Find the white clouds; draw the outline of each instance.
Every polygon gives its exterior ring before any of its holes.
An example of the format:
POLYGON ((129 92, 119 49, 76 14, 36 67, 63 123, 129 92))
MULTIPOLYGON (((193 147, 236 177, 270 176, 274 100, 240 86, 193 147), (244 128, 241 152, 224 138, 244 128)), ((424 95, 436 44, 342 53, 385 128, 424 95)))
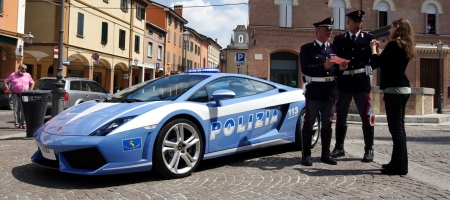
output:
POLYGON ((234 4, 243 3, 248 3, 248 0, 209 0, 211 1, 203 0, 187 0, 183 1, 169 0, 155 0, 159 3, 165 5, 172 7, 177 4, 183 4, 183 16, 188 22, 187 26, 194 29, 196 31, 213 39, 217 39, 222 48, 226 48, 229 43, 232 34, 237 25, 248 25, 248 8, 247 4, 222 6, 210 6, 213 5, 234 4))

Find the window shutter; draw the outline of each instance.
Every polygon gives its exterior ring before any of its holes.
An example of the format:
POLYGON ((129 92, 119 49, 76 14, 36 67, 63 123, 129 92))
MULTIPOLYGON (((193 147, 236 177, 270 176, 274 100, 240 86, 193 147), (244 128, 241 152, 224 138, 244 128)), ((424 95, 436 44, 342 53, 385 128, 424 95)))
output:
POLYGON ((145 19, 145 15, 146 9, 143 7, 141 7, 141 14, 140 12, 141 16, 141 19, 145 19))
POLYGON ((84 14, 79 12, 78 14, 77 35, 82 36, 83 36, 84 20, 84 14))
POLYGON ((140 47, 139 49, 140 40, 139 42, 140 38, 140 37, 136 35, 135 36, 135 52, 139 52, 140 47))
POLYGON ((140 15, 139 14, 139 6, 137 5, 135 5, 135 14, 137 19, 139 19, 140 15))
POLYGON ((108 23, 106 22, 102 22, 102 27, 101 42, 102 44, 106 44, 107 43, 108 29, 108 23))

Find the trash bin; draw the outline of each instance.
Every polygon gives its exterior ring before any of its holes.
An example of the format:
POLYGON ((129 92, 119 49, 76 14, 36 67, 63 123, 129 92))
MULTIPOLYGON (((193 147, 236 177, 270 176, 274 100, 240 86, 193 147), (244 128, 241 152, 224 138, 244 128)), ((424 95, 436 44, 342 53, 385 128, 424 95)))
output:
POLYGON ((21 114, 25 117, 26 127, 26 137, 33 137, 34 133, 38 130, 41 125, 43 124, 46 112, 47 107, 47 103, 50 97, 50 91, 44 90, 30 90, 19 93, 18 95, 20 99, 20 104, 22 112, 21 114))

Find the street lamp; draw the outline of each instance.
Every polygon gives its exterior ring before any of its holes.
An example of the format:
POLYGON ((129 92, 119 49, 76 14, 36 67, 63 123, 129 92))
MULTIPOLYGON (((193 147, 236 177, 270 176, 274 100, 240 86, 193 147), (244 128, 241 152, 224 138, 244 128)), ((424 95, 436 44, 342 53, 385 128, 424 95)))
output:
POLYGON ((188 31, 185 31, 183 34, 183 38, 185 43, 184 48, 184 55, 185 59, 184 59, 185 61, 184 66, 188 69, 190 68, 187 68, 187 46, 189 43, 190 35, 188 31))
MULTIPOLYGON (((24 36, 24 40, 25 42, 23 48, 24 49, 25 49, 30 45, 33 43, 34 37, 31 33, 30 31, 29 33, 24 36)), ((22 45, 20 45, 19 48, 19 52, 22 52, 22 45)))
POLYGON ((64 107, 64 98, 66 91, 64 88, 64 84, 62 81, 62 58, 63 49, 64 27, 64 22, 65 16, 64 18, 65 1, 60 1, 60 24, 58 48, 59 49, 58 54, 58 61, 56 73, 56 77, 55 88, 51 91, 52 97, 52 117, 56 116, 57 115, 63 111, 64 107))
POLYGON ((137 66, 139 61, 138 60, 136 57, 133 61, 135 65, 136 66, 137 66))
POLYGON ((440 39, 436 45, 439 53, 439 85, 440 93, 438 107, 437 113, 440 114, 442 114, 443 104, 443 96, 442 91, 443 93, 442 82, 443 82, 442 77, 443 70, 442 65, 442 58, 441 60, 442 49, 444 44, 443 44, 440 39))

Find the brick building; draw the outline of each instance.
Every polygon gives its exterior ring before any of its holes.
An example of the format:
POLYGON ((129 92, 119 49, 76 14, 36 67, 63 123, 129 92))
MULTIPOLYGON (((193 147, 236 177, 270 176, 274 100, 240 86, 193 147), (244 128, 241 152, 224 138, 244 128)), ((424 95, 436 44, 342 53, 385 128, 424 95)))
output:
MULTIPOLYGON (((439 57, 442 57, 442 65, 444 108, 450 108, 450 101, 448 97, 450 88, 450 60, 448 43, 450 45, 450 21, 446 20, 450 17, 450 13, 444 12, 450 9, 450 1, 442 0, 331 0, 320 1, 299 0, 249 0, 249 24, 247 28, 249 36, 248 55, 248 75, 264 78, 276 82, 296 87, 302 87, 300 79, 302 75, 299 62, 300 47, 304 44, 314 41, 315 35, 313 23, 331 16, 335 19, 333 34, 328 42, 333 41, 335 35, 342 33, 347 29, 345 14, 354 10, 361 9, 365 11, 363 26, 363 31, 371 31, 390 24, 394 20, 402 18, 408 19, 414 27, 417 54, 415 60, 410 62, 407 71, 407 75, 413 88, 435 88, 434 101, 430 101, 428 96, 434 90, 422 89, 413 90, 419 92, 418 96, 413 95, 411 105, 416 109, 406 114, 427 114, 433 110, 425 107, 436 107, 440 93, 439 78, 440 73, 439 66, 439 57), (436 44, 440 39, 444 44, 441 56, 437 50, 436 44), (417 97, 421 97, 421 104, 416 101, 417 97)), ((384 107, 382 97, 374 97, 372 101, 381 98, 381 101, 373 102, 373 107, 383 113, 384 107)), ((379 85, 379 81, 375 70, 372 82, 373 86, 379 85)), ((388 38, 380 38, 382 45, 388 42, 388 38)))

